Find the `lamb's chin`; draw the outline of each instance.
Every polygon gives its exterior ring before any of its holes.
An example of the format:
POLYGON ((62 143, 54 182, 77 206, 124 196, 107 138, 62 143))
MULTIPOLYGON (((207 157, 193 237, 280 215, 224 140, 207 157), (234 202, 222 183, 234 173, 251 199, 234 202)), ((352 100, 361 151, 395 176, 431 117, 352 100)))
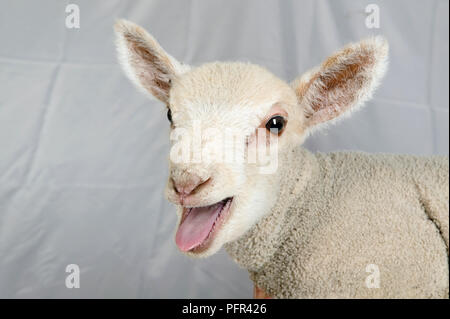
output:
POLYGON ((212 205, 196 207, 182 207, 182 215, 179 222, 175 238, 176 243, 180 251, 194 257, 205 257, 213 254, 219 250, 223 243, 220 243, 220 237, 222 229, 227 222, 234 208, 234 204, 233 197, 228 197, 212 205))

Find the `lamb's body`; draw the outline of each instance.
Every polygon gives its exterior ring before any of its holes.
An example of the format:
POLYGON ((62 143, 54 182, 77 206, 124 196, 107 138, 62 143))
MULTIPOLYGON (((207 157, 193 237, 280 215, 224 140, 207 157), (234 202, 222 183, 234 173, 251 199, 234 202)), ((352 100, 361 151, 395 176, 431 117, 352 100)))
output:
POLYGON ((350 153, 312 154, 300 148, 290 154, 290 165, 280 176, 282 180, 278 202, 268 215, 237 241, 227 244, 227 251, 242 266, 249 270, 252 280, 269 295, 278 298, 409 298, 420 297, 431 298, 448 297, 449 285, 448 277, 449 213, 448 157, 420 157, 378 154, 350 153), (379 268, 380 288, 367 288, 366 278, 372 274, 365 269, 372 263, 379 268))
POLYGON ((205 257, 217 252, 223 245, 240 265, 248 269, 255 284, 272 297, 306 298, 355 297, 448 297, 449 194, 448 181, 448 159, 443 157, 424 158, 393 155, 369 155, 361 153, 312 154, 296 146, 301 144, 310 133, 355 111, 369 99, 386 71, 389 44, 379 36, 351 44, 327 58, 323 63, 288 84, 261 67, 245 63, 215 62, 192 68, 179 62, 164 51, 155 39, 138 26, 126 21, 119 21, 116 26, 119 58, 127 75, 141 89, 165 103, 174 138, 182 132, 189 137, 171 150, 171 156, 184 149, 182 160, 170 157, 166 197, 177 205, 178 220, 176 242, 180 250, 192 256, 205 257), (266 161, 233 162, 190 159, 192 154, 217 153, 217 145, 228 154, 235 154, 236 149, 265 151, 262 145, 271 144, 271 139, 262 140, 266 131, 277 141, 278 169, 270 175, 258 170, 266 161), (230 128, 239 131, 237 144, 234 138, 222 139, 222 134, 210 133, 197 136, 196 124, 222 132, 230 128), (376 285, 379 274, 379 288, 370 288, 376 285), (191 144, 199 146, 201 151, 194 149, 191 144))

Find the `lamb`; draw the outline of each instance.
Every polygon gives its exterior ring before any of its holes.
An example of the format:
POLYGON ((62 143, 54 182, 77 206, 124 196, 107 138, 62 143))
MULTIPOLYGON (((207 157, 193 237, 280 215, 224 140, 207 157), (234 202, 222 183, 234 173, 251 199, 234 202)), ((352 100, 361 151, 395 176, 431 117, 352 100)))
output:
MULTIPOLYGON (((276 298, 449 298, 449 212, 448 157, 435 156, 431 157, 363 153, 359 152, 312 153, 301 147, 302 142, 311 133, 352 113, 371 97, 387 68, 388 44, 383 38, 375 37, 351 44, 329 57, 321 65, 288 84, 261 67, 249 63, 215 62, 193 67, 181 63, 164 51, 155 39, 139 26, 121 19, 115 26, 119 59, 127 75, 138 88, 166 104, 172 132, 179 127, 192 134, 194 122, 221 131, 232 126, 245 133, 240 147, 259 149, 268 139, 258 132, 268 130, 268 136, 277 138, 277 169, 269 174, 260 174, 258 163, 238 162, 188 162, 169 160, 169 176, 165 192, 168 200, 176 204, 178 219, 175 241, 182 252, 193 257, 208 257, 224 247, 237 264, 248 270, 255 287, 265 296, 276 298)), ((200 140, 201 152, 219 143, 213 133, 200 140)))

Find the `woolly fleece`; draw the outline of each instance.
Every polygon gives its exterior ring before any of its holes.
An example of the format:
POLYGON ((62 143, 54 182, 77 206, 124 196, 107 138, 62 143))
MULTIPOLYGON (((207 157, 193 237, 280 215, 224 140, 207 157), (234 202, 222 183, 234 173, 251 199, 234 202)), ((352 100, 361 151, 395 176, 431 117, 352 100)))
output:
POLYGON ((280 173, 279 199, 269 214, 260 221, 241 238, 225 245, 226 250, 239 265, 247 269, 253 282, 273 298, 448 298, 449 284, 448 248, 449 242, 449 196, 448 171, 449 165, 447 157, 421 157, 398 155, 347 153, 313 154, 301 148, 295 148, 286 159, 291 165, 284 165, 280 173), (372 274, 365 270, 371 263, 379 268, 380 281, 379 288, 367 288, 366 278, 372 274))

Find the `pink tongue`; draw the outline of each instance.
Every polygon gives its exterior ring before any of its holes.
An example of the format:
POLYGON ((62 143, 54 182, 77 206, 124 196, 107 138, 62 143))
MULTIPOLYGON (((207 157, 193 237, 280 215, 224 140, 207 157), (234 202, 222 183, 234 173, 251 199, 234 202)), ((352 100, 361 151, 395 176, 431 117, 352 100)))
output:
POLYGON ((181 251, 188 251, 202 243, 208 236, 220 212, 223 207, 223 203, 205 207, 192 208, 188 215, 178 228, 175 240, 177 245, 181 251))

